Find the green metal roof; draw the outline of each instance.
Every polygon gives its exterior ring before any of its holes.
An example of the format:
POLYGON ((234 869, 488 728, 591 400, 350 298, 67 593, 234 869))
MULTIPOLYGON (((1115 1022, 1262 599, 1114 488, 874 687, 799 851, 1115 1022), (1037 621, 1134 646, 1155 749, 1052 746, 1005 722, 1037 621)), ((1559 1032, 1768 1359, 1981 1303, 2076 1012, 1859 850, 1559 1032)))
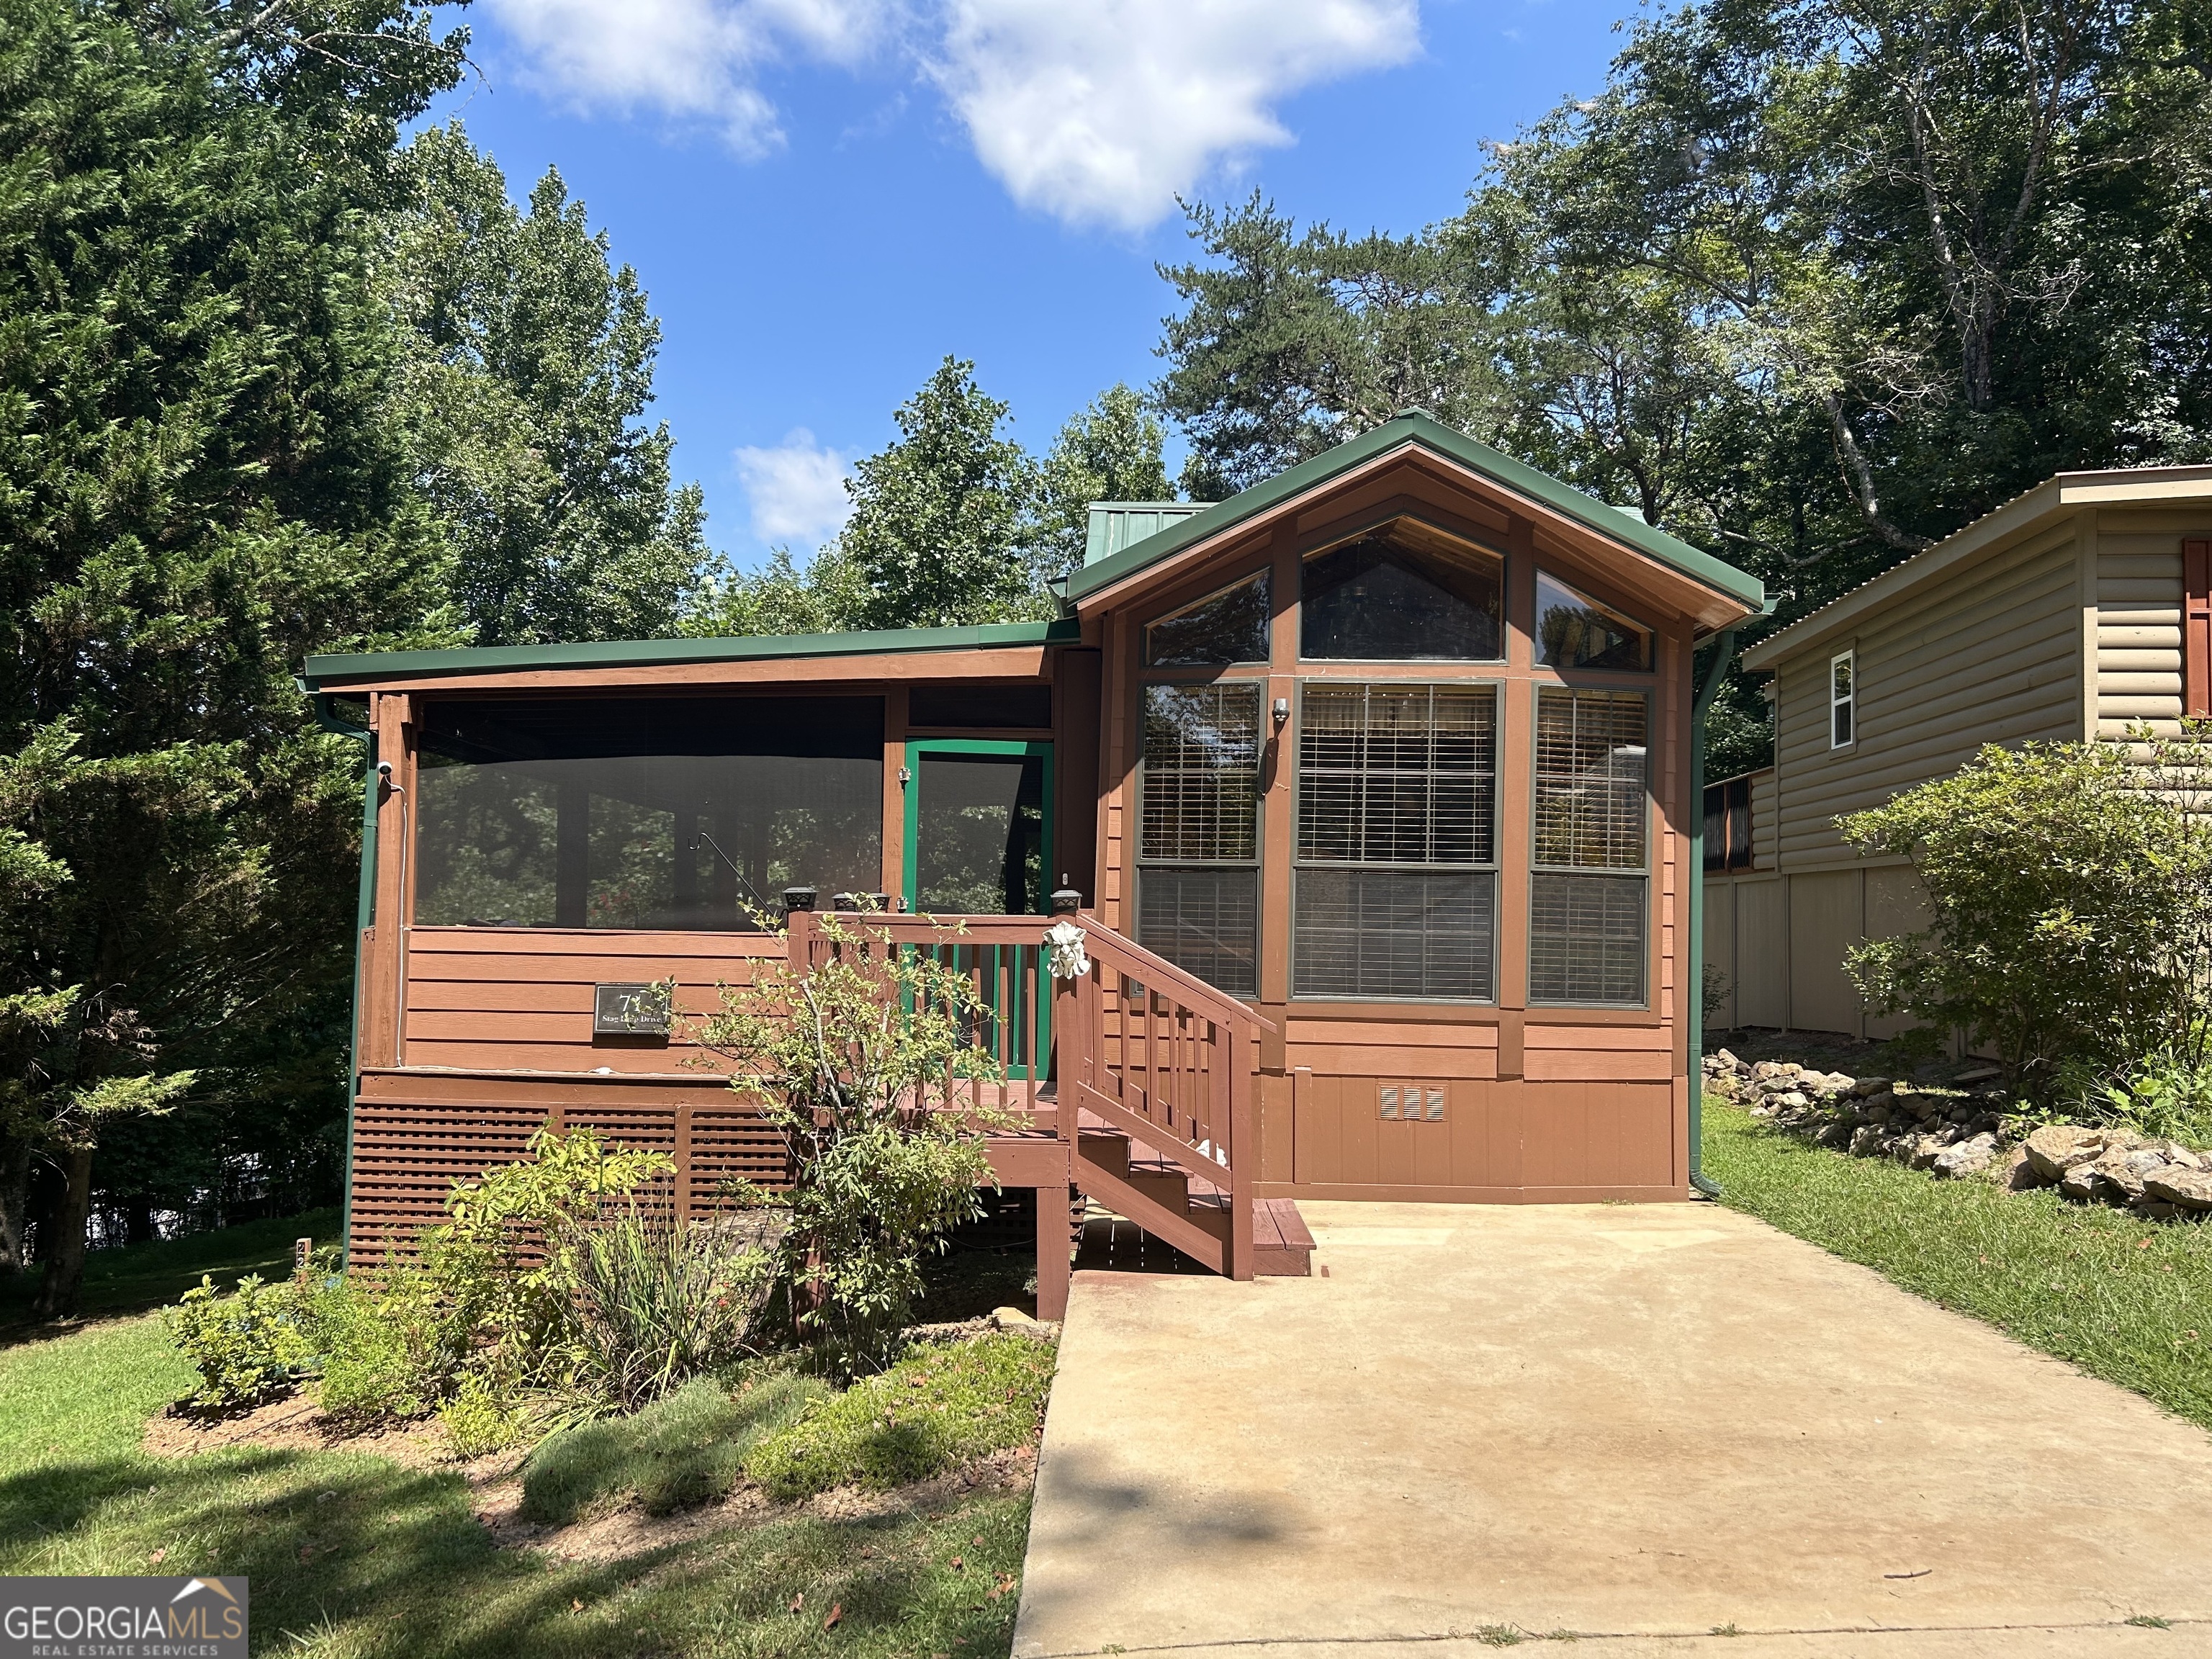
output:
POLYGON ((319 655, 307 658, 300 684, 309 692, 333 690, 348 682, 444 677, 554 668, 602 668, 939 651, 1077 642, 1080 626, 1073 618, 1045 622, 856 632, 835 635, 692 638, 319 655))
POLYGON ((1379 456, 1408 446, 1424 447, 1661 562, 1705 586, 1737 600, 1755 611, 1765 606, 1764 587, 1759 579, 1644 523, 1641 518, 1610 507, 1419 411, 1402 412, 1381 426, 1093 562, 1088 561, 1067 582, 1071 601, 1085 598, 1379 456))
POLYGON ((1209 503, 1182 501, 1148 502, 1129 501, 1098 501, 1089 504, 1085 565, 1092 564, 1203 510, 1209 503))

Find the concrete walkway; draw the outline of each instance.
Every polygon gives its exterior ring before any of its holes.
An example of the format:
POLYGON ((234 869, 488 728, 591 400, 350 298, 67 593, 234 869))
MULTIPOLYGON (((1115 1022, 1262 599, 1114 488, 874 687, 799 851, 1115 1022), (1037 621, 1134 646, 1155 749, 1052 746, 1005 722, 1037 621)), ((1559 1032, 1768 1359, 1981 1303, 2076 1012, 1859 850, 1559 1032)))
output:
POLYGON ((1514 1208, 1309 1204, 1317 1276, 1236 1285, 1211 1277, 1077 1274, 1040 1464, 1014 1657, 1173 1651, 1182 1659, 1469 1659, 1511 1638, 1578 1632, 1575 1659, 1706 1653, 1794 1659, 1948 1659, 2212 1655, 2212 1438, 2150 1406, 1759 1223, 1714 1205, 1514 1208))

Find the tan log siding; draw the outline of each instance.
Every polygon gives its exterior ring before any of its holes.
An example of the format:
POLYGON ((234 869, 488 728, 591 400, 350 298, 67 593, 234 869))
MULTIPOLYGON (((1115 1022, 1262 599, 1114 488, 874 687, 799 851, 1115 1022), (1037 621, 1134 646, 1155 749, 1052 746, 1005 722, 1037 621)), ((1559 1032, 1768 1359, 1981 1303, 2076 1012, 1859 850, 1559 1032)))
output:
POLYGON ((1772 871, 1775 866, 1778 847, 1777 799, 1777 774, 1771 766, 1751 775, 1751 796, 1753 868, 1759 871, 1772 871))
POLYGON ((1833 824, 1838 815, 1880 805, 1905 787, 1957 769, 1984 744, 2075 738, 2081 716, 2077 657, 2079 587, 2072 526, 1948 576, 1893 611, 1868 617, 1852 641, 1857 652, 1857 743, 1840 751, 1827 747, 1826 676, 1831 655, 1845 648, 1845 641, 1783 665, 1779 676, 1779 861, 1784 869, 1851 857, 1833 824))
POLYGON ((2096 707, 2100 736, 2123 738, 2133 724, 2146 723, 2167 734, 2176 733, 2182 710, 2181 602, 2182 588, 2181 543, 2186 536, 2211 533, 2201 512, 2124 513, 2106 509, 2100 514, 2096 586, 2098 608, 2096 707))

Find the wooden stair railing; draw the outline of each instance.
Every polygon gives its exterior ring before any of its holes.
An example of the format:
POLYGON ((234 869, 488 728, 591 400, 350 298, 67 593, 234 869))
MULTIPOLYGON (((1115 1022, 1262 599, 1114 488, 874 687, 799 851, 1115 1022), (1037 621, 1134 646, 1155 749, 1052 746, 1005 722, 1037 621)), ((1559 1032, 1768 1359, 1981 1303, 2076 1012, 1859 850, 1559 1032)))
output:
MULTIPOLYGON (((1121 936, 1088 912, 1071 918, 1084 932, 1091 971, 1071 981, 1049 979, 1043 935, 1059 917, 833 913, 836 921, 868 949, 887 946, 926 951, 969 977, 987 1010, 975 1034, 1006 1077, 978 1098, 1069 1143, 1074 1188, 1205 1266, 1231 1279, 1251 1279, 1255 1267, 1255 1186, 1259 1177, 1255 1098, 1261 1037, 1274 1029, 1242 1002, 1121 936)), ((826 961, 842 947, 823 932, 825 918, 801 911, 790 917, 790 956, 795 968, 826 961)))
POLYGON ((1250 1279, 1255 1271, 1254 1188, 1259 1177, 1255 1096, 1261 1037, 1274 1029, 1243 1003, 1118 934, 1087 911, 1076 916, 1091 964, 1087 975, 1054 981, 1060 1133, 1075 1142, 1073 1166, 1077 1188, 1204 1265, 1233 1279, 1250 1279))

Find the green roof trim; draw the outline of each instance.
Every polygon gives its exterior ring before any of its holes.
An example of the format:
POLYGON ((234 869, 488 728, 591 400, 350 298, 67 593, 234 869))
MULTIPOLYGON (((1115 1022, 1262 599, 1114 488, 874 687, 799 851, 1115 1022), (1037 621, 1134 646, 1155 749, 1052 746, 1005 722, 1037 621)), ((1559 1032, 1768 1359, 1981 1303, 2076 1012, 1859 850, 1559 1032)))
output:
POLYGON ((1407 411, 1360 435, 1084 568, 1070 578, 1067 592, 1072 601, 1083 599, 1376 458, 1409 446, 1423 447, 1616 541, 1627 544, 1757 612, 1765 605, 1763 582, 1743 570, 1646 524, 1640 517, 1610 507, 1419 411, 1407 411))
POLYGON ((1072 617, 1043 622, 854 632, 833 635, 690 638, 316 655, 307 658, 300 684, 309 692, 332 690, 344 683, 562 668, 589 669, 879 654, 1076 643, 1080 638, 1080 624, 1072 617))

